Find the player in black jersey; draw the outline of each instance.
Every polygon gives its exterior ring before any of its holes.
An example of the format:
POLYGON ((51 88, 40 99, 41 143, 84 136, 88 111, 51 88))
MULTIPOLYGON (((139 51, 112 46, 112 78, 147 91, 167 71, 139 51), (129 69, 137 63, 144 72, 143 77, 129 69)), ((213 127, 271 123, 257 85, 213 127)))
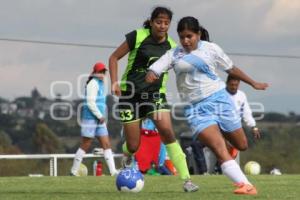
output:
POLYGON ((118 108, 120 112, 120 117, 123 124, 126 142, 123 146, 123 151, 126 155, 126 166, 131 165, 130 161, 134 153, 138 150, 140 143, 140 124, 142 119, 146 117, 152 118, 161 136, 162 140, 166 145, 167 152, 184 182, 184 191, 189 192, 197 191, 198 187, 191 182, 189 173, 186 162, 185 155, 176 140, 172 126, 170 112, 167 108, 166 93, 166 83, 168 76, 168 72, 164 72, 160 79, 154 84, 149 84, 145 82, 145 78, 148 67, 164 54, 168 50, 176 46, 175 42, 167 34, 172 18, 172 11, 164 7, 156 7, 153 11, 150 20, 144 21, 144 28, 135 30, 126 35, 126 39, 112 54, 109 59, 109 66, 111 81, 112 94, 119 96, 119 104, 118 108), (118 74, 118 61, 128 53, 128 63, 119 86, 117 74, 118 74))

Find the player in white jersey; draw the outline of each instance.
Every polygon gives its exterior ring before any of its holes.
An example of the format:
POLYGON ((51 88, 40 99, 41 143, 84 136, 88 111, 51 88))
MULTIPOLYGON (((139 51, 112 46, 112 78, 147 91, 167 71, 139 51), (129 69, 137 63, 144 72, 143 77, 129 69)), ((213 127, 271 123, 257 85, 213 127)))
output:
MULTIPOLYGON (((261 137, 259 129, 256 126, 256 122, 253 116, 245 93, 242 91, 237 88, 239 88, 240 80, 237 78, 229 75, 227 78, 226 83, 226 91, 229 93, 230 97, 234 103, 236 111, 237 111, 243 121, 245 122, 246 126, 250 127, 252 132, 255 139, 259 139, 261 137)), ((238 156, 238 149, 237 149, 233 146, 229 144, 228 145, 228 149, 232 157, 235 158, 238 156)))
POLYGON ((246 94, 243 91, 239 90, 240 80, 234 77, 230 76, 227 77, 226 86, 226 90, 229 94, 235 105, 235 107, 240 116, 247 126, 251 128, 254 138, 259 139, 260 137, 260 132, 258 128, 257 126, 256 128, 256 122, 252 114, 252 112, 248 102, 246 94))
POLYGON ((201 36, 199 21, 193 17, 184 17, 178 22, 177 31, 182 46, 174 49, 170 50, 151 66, 145 80, 150 83, 155 82, 159 77, 161 73, 169 68, 173 68, 175 72, 177 80, 177 86, 180 93, 181 100, 187 104, 184 111, 186 117, 195 137, 211 149, 216 155, 221 165, 223 173, 233 181, 237 187, 234 191, 235 194, 240 194, 253 195, 257 194, 256 188, 251 184, 238 165, 228 152, 221 131, 224 132, 224 137, 232 144, 240 150, 248 149, 247 139, 241 125, 240 117, 235 111, 233 103, 225 89, 225 83, 221 80, 216 72, 217 67, 221 69, 229 74, 237 77, 250 85, 255 89, 260 90, 265 90, 269 84, 257 82, 253 80, 238 68, 234 66, 231 60, 217 44, 199 40, 201 36))

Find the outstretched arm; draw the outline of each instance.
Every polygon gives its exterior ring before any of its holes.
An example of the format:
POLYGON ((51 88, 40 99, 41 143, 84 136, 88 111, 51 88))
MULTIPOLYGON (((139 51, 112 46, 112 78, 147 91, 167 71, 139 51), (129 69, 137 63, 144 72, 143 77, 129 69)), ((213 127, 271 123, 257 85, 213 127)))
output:
POLYGON ((229 74, 239 79, 252 86, 254 89, 259 90, 265 90, 269 85, 267 83, 257 82, 250 78, 250 77, 237 67, 236 66, 232 66, 234 67, 226 71, 229 74))

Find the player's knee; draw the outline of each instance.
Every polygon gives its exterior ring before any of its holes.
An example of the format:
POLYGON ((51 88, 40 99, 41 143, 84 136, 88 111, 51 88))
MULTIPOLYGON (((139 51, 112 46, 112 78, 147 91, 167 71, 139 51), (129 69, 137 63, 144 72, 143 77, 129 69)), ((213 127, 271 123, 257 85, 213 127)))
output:
POLYGON ((166 126, 163 126, 158 129, 160 130, 158 130, 161 135, 165 137, 173 137, 174 135, 174 134, 171 128, 166 126))
POLYGON ((240 151, 244 151, 248 149, 248 142, 246 141, 242 141, 244 142, 239 143, 237 147, 238 150, 240 151))
POLYGON ((134 153, 138 150, 139 146, 138 144, 132 144, 128 145, 127 143, 127 146, 128 152, 133 154, 134 153))
POLYGON ((86 141, 86 142, 81 143, 80 148, 84 150, 86 153, 88 151, 91 145, 91 142, 86 141))
POLYGON ((102 147, 103 149, 107 149, 111 148, 111 146, 109 142, 104 142, 103 144, 102 142, 102 147))
POLYGON ((163 133, 160 133, 162 141, 166 144, 168 144, 172 143, 176 141, 175 134, 170 130, 163 133))

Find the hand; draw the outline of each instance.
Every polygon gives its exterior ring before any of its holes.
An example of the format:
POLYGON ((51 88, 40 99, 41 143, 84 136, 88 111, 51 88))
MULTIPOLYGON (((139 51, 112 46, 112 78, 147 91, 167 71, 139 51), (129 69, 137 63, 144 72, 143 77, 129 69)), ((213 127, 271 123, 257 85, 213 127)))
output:
POLYGON ((99 124, 103 124, 105 122, 105 118, 103 117, 99 119, 99 124))
POLYGON ((112 95, 121 96, 121 90, 119 84, 116 82, 112 84, 112 88, 111 91, 112 95))
POLYGON ((148 83, 152 83, 159 79, 159 77, 157 77, 157 75, 152 71, 148 71, 146 75, 145 81, 148 83))
POLYGON ((267 86, 268 87, 270 86, 266 83, 254 82, 252 85, 253 88, 257 90, 266 90, 267 86))
POLYGON ((259 129, 257 127, 253 127, 252 130, 253 135, 255 139, 260 139, 261 137, 261 135, 259 129))

